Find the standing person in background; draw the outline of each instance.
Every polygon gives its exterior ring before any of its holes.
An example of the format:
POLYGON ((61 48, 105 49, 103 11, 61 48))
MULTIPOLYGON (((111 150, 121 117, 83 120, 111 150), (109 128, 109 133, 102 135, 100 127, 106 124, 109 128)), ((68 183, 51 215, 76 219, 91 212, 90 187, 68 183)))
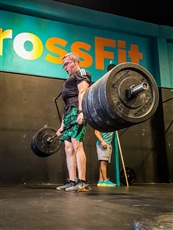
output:
POLYGON ((100 161, 99 170, 99 179, 97 185, 98 186, 106 186, 113 187, 117 185, 108 180, 107 174, 107 165, 108 161, 109 163, 111 162, 112 148, 112 144, 111 144, 113 137, 113 132, 100 132, 96 130, 95 129, 95 134, 98 140, 96 143, 96 147, 98 159, 99 163, 100 161))
POLYGON ((84 94, 88 88, 91 82, 91 74, 84 69, 80 69, 79 64, 79 56, 75 53, 67 53, 62 59, 63 69, 68 73, 69 77, 63 85, 62 94, 62 98, 66 105, 63 116, 62 122, 60 127, 57 131, 57 136, 60 136, 60 140, 64 142, 65 146, 66 159, 67 167, 69 175, 69 179, 64 185, 56 187, 56 190, 75 191, 79 192, 82 191, 88 191, 89 186, 86 182, 86 157, 83 146, 83 142, 86 130, 86 124, 82 110, 82 99, 84 94), (78 178, 76 182, 77 175, 78 178))

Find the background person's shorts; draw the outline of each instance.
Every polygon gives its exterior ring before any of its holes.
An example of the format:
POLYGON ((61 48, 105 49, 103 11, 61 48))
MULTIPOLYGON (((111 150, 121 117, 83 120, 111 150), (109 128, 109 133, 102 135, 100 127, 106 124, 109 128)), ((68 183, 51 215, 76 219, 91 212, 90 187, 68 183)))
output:
POLYGON ((64 116, 64 130, 60 138, 61 141, 65 141, 66 140, 70 142, 71 142, 71 138, 73 138, 81 142, 83 142, 85 136, 86 130, 86 122, 85 122, 81 125, 80 125, 76 122, 78 114, 78 108, 74 107, 72 107, 72 108, 68 114, 64 116))
POLYGON ((96 146, 98 158, 99 162, 101 160, 108 161, 110 164, 111 160, 112 150, 112 145, 110 144, 111 145, 107 145, 107 149, 104 149, 101 144, 96 144, 96 146))

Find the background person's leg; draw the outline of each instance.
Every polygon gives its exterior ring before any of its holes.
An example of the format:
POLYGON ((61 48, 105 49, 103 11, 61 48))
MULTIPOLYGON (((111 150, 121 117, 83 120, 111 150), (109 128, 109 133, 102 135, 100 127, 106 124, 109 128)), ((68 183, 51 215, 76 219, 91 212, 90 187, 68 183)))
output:
POLYGON ((102 179, 103 180, 107 180, 107 162, 105 161, 100 161, 100 172, 102 179))

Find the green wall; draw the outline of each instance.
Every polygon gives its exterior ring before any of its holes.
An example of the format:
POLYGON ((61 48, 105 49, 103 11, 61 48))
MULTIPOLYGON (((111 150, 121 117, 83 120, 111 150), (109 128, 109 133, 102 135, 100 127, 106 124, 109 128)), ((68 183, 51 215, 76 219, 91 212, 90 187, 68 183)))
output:
POLYGON ((1 70, 7 72, 12 72, 37 75, 35 76, 41 76, 66 79, 67 75, 62 71, 61 64, 61 58, 66 52, 74 51, 79 54, 81 61, 81 68, 87 68, 92 74, 94 82, 106 73, 106 69, 110 62, 117 64, 124 62, 133 62, 141 65, 147 69, 154 77, 159 87, 173 88, 173 32, 173 28, 144 22, 127 18, 91 10, 56 2, 50 0, 38 1, 7 1, 2 0, 0 4, 1 8, 0 35, 1 40, 0 47, 0 54, 1 70))

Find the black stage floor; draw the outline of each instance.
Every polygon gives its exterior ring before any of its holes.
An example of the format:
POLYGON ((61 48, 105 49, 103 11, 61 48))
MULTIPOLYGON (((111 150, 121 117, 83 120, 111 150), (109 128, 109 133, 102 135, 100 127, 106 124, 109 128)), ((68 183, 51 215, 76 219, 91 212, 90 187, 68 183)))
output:
POLYGON ((161 229, 173 229, 173 183, 168 184, 158 184, 136 185, 134 184, 128 187, 124 185, 119 187, 110 188, 91 186, 91 191, 82 193, 59 191, 55 190, 56 185, 33 185, 11 186, 1 186, 1 195, 0 228, 2 230, 13 229, 18 230, 25 229, 40 230, 44 229, 51 230, 64 230, 68 229, 77 230, 93 230, 97 229, 102 230, 114 229, 119 230, 146 229, 150 230, 161 229), (153 226, 149 226, 151 224, 150 219, 162 216, 162 222, 156 226, 152 221, 153 226), (148 225, 148 227, 136 227, 140 221, 148 225), (170 215, 168 219, 165 215, 170 215), (166 227, 162 226, 166 223, 166 227))

